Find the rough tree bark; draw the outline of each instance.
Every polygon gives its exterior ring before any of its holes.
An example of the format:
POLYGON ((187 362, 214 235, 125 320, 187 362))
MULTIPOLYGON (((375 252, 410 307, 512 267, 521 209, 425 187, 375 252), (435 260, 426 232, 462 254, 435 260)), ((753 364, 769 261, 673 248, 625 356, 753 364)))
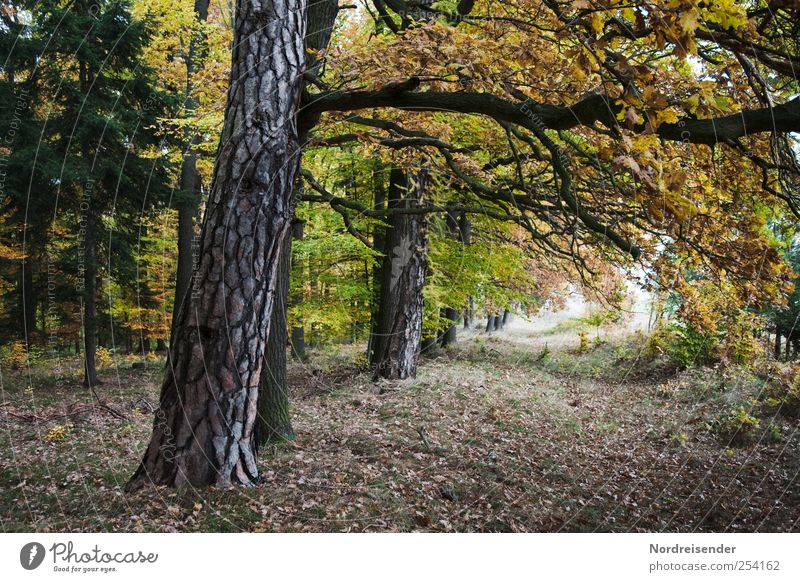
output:
MULTIPOLYGON (((269 442, 294 440, 295 436, 289 414, 287 359, 286 351, 289 340, 287 315, 292 266, 291 261, 291 239, 302 240, 304 225, 303 221, 293 220, 290 235, 285 237, 284 246, 276 275, 276 293, 260 382, 258 405, 258 420, 255 427, 255 439, 257 448, 269 442)), ((322 63, 316 55, 327 46, 338 9, 338 0, 318 0, 308 6, 306 14, 307 32, 305 39, 307 76, 313 77, 319 73, 322 63)), ((303 361, 307 359, 305 348, 304 330, 301 324, 292 327, 291 344, 293 356, 303 361)), ((301 124, 298 131, 298 140, 301 149, 307 140, 310 125, 301 124)), ((292 297, 294 302, 301 302, 301 293, 292 297)))
MULTIPOLYGON (((391 217, 385 240, 385 256, 381 283, 380 322, 379 328, 381 333, 377 354, 377 365, 374 378, 399 379, 416 376, 416 372, 422 334, 423 310, 422 289, 424 285, 427 267, 426 250, 427 237, 425 214, 396 214, 391 217)), ((429 179, 426 169, 420 170, 411 184, 400 169, 391 169, 388 208, 406 208, 418 206, 429 179)))
POLYGON ((276 291, 276 274, 293 214, 292 192, 299 164, 297 114, 304 70, 305 0, 275 0, 266 4, 256 0, 237 0, 231 72, 224 124, 200 241, 200 263, 176 324, 153 433, 142 462, 129 483, 129 491, 147 483, 175 486, 254 484, 258 478, 255 456, 254 428, 257 416, 258 388, 276 291))
MULTIPOLYGON (((178 199, 178 251, 175 296, 171 329, 174 330, 180 313, 181 305, 189 288, 193 269, 193 249, 195 216, 199 205, 199 176, 197 170, 197 154, 195 147, 199 141, 199 135, 187 128, 184 137, 184 156, 182 160, 180 176, 180 193, 178 199)), ((195 31, 192 35, 185 59, 186 65, 186 82, 184 108, 187 116, 192 115, 199 105, 194 95, 194 75, 202 66, 202 61, 205 55, 205 35, 200 31, 195 31)), ((201 26, 207 21, 209 0, 195 0, 194 4, 195 22, 201 26)))

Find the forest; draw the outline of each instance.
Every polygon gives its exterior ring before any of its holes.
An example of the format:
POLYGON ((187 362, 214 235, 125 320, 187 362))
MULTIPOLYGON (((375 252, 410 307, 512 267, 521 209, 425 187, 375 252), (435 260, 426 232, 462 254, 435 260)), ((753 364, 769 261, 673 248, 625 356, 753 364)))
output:
POLYGON ((800 1, 778 0, 0 0, 0 523, 4 532, 409 532, 791 532, 800 525, 800 229, 800 1))

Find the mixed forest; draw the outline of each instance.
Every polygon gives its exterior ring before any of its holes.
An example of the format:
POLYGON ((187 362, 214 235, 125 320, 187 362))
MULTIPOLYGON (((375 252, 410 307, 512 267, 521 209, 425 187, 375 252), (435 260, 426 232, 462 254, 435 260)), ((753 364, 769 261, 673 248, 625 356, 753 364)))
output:
POLYGON ((793 531, 800 521, 800 288, 800 2, 785 0, 0 0, 0 522, 4 530, 93 531, 793 531))

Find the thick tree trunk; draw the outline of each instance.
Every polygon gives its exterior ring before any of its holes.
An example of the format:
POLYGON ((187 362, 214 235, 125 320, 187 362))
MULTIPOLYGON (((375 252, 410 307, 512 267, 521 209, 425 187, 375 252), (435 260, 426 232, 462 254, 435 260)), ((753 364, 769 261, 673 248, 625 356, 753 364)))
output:
POLYGON ((223 130, 200 241, 200 263, 176 323, 169 360, 151 440, 141 464, 131 480, 129 490, 149 482, 169 486, 254 484, 258 477, 254 444, 259 384, 278 280, 276 275, 293 214, 292 195, 300 155, 296 120, 304 70, 305 0, 277 0, 264 4, 255 0, 237 0, 231 74, 223 130))
MULTIPOLYGON (((287 367, 287 348, 289 344, 288 323, 289 292, 292 268, 292 240, 303 240, 304 221, 294 220, 291 227, 291 236, 286 236, 276 275, 276 290, 268 339, 265 351, 265 360, 261 373, 258 404, 258 418, 254 431, 256 447, 272 442, 291 441, 295 438, 289 414, 287 367)), ((314 49, 307 56, 308 73, 318 75, 321 64, 314 56, 327 46, 338 9, 338 0, 319 0, 307 7, 307 33, 305 39, 306 49, 314 49)), ((291 348, 293 356, 302 361, 307 360, 305 345, 304 329, 300 320, 291 330, 291 348)), ((298 143, 305 144, 310 127, 299 128, 298 143)), ((302 293, 296 293, 290 298, 293 305, 299 304, 302 300, 302 293)))
POLYGON ((258 401, 258 418, 255 429, 255 439, 257 447, 271 442, 292 441, 295 437, 289 415, 287 372, 287 346, 288 340, 287 317, 287 305, 290 277, 291 237, 287 236, 284 242, 284 248, 281 254, 277 276, 278 288, 275 297, 269 335, 265 352, 265 361, 261 373, 258 401))
MULTIPOLYGON (((180 191, 178 201, 178 251, 175 296, 171 329, 175 329, 182 303, 189 288, 193 269, 194 231, 195 217, 199 204, 199 177, 197 169, 197 154, 194 148, 199 141, 199 136, 187 128, 184 140, 184 155, 181 166, 180 181, 180 191)), ((205 52, 205 35, 202 31, 202 27, 207 20, 209 0, 195 0, 194 5, 195 21, 201 26, 192 36, 186 58, 186 90, 184 102, 186 116, 192 115, 199 105, 193 94, 195 73, 202 67, 202 62, 205 52)))
POLYGON ((84 385, 88 387, 96 386, 98 382, 96 367, 96 350, 97 346, 96 325, 96 273, 94 219, 91 208, 86 213, 85 222, 84 243, 83 314, 84 352, 84 385))
MULTIPOLYGON (((427 236, 425 214, 395 214, 390 219, 391 227, 386 234, 386 254, 381 285, 380 327, 383 333, 378 352, 378 362, 374 378, 399 379, 415 376, 420 349, 423 317, 423 302, 422 291, 425 280, 427 264, 426 253, 427 236)), ((390 178, 389 208, 415 207, 419 205, 429 178, 426 170, 419 170, 414 184, 407 184, 407 178, 400 169, 392 169, 390 178)))

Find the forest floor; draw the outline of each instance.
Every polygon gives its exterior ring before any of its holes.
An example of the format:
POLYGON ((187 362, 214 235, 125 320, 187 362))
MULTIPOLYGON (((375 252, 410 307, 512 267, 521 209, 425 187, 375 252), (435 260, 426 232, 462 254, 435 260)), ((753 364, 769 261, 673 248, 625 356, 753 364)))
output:
POLYGON ((647 355, 645 337, 639 332, 605 332, 582 351, 573 340, 581 324, 564 317, 546 326, 516 323, 502 333, 463 333, 458 344, 423 359, 416 380, 373 384, 354 346, 330 354, 317 352, 309 365, 291 364, 290 381, 295 442, 269 446, 259 455, 263 481, 258 487, 227 490, 149 488, 128 496, 122 488, 136 466, 149 436, 161 373, 159 361, 134 370, 128 360, 102 370, 105 383, 96 390, 106 407, 79 385, 76 361, 33 366, 29 373, 3 371, 0 410, 0 520, 3 531, 792 531, 800 528, 800 437, 798 420, 777 414, 762 395, 769 382, 742 368, 721 366, 680 371, 662 357, 647 355), (745 443, 720 431, 721 419, 738 409, 750 411, 758 423, 745 443))

